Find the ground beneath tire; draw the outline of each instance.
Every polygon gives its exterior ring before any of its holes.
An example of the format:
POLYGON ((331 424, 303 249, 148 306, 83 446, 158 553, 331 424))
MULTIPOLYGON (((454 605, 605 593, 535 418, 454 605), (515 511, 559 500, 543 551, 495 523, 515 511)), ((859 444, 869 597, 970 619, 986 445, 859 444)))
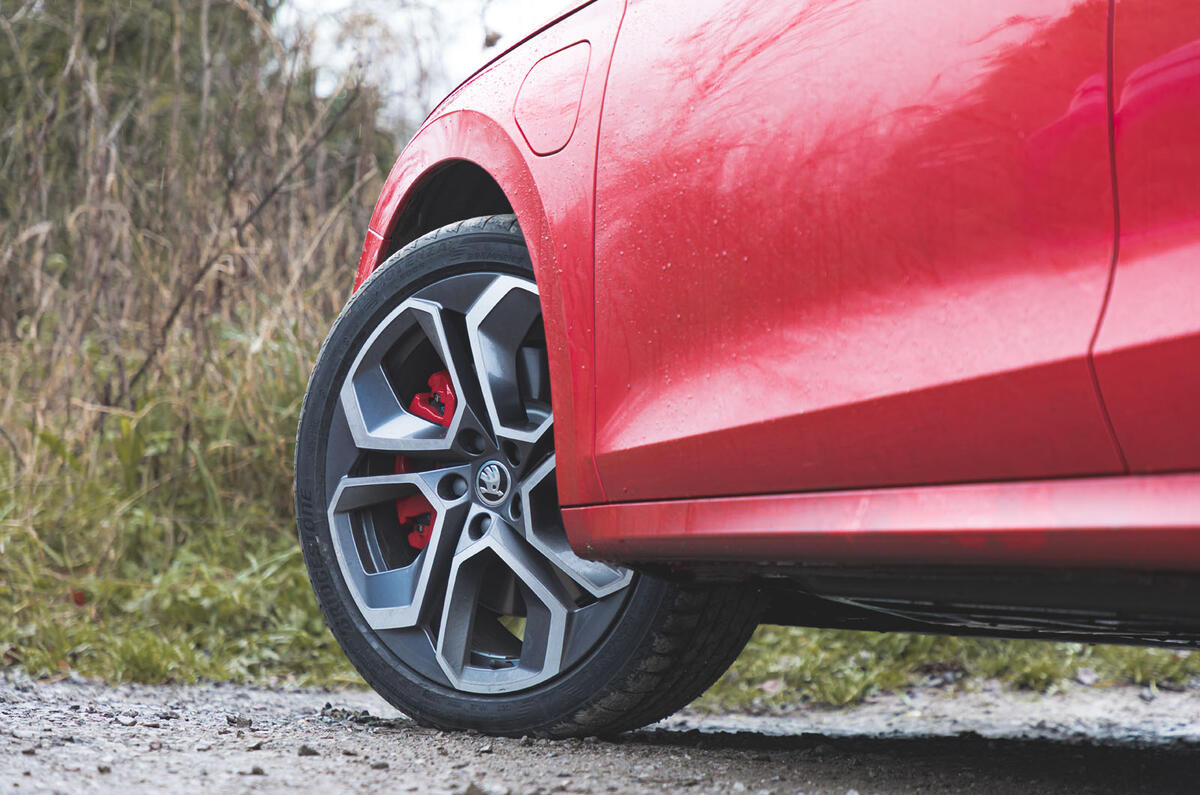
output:
POLYGON ((370 693, 360 691, 274 690, 223 685, 110 687, 84 683, 37 683, 11 677, 0 679, 0 788, 9 792, 172 791, 262 792, 349 791, 490 793, 763 792, 1021 792, 1195 792, 1200 785, 1200 693, 1080 687, 1046 698, 1011 692, 990 684, 968 694, 931 689, 877 697, 863 706, 839 710, 807 710, 772 716, 680 714, 651 728, 612 739, 557 741, 494 738, 421 729, 370 693))

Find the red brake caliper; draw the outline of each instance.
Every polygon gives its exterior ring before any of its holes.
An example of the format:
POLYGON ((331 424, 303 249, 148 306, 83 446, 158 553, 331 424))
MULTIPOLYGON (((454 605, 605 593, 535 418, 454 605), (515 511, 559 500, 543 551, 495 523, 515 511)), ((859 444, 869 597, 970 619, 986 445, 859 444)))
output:
MULTIPOLYGON (((428 380, 429 392, 416 394, 410 402, 409 413, 443 427, 450 426, 456 407, 457 401, 449 373, 445 370, 434 373, 428 380)), ((426 498, 419 493, 396 500, 396 511, 401 527, 409 526, 413 528, 407 536, 410 546, 416 550, 423 550, 428 544, 437 515, 426 498)), ((408 471, 407 462, 403 456, 396 456, 394 468, 395 473, 402 474, 408 471)))
POLYGON ((442 370, 430 376, 427 383, 430 388, 429 392, 416 394, 410 403, 409 412, 416 416, 444 427, 449 427, 456 408, 456 397, 448 370, 442 370))

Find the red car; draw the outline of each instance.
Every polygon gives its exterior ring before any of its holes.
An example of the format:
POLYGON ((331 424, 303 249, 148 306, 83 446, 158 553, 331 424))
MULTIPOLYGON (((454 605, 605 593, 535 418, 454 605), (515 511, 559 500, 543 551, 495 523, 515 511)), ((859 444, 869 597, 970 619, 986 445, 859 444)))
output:
POLYGON ((371 218, 354 295, 331 330, 310 379, 296 446, 296 506, 305 560, 328 624, 363 677, 397 707, 427 725, 549 737, 618 731, 655 721, 696 697, 729 666, 758 622, 1200 646, 1200 5, 1193 0, 999 0, 992 2, 717 0, 597 0, 578 4, 486 65, 434 109, 396 163, 371 218))

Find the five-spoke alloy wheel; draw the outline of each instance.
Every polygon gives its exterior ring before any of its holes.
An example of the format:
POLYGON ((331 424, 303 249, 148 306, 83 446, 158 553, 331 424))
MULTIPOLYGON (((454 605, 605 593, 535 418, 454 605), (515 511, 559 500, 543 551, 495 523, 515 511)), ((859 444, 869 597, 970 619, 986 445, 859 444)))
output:
POLYGON ((651 657, 662 668, 668 623, 696 619, 696 592, 622 567, 579 558, 568 544, 558 507, 548 356, 538 291, 519 229, 510 215, 456 223, 424 237, 399 251, 361 287, 331 330, 310 379, 298 435, 296 505, 305 559, 327 621, 350 658, 372 685, 407 714, 432 725, 507 733, 573 734, 630 727, 676 708, 723 671, 753 625, 755 600, 741 591, 729 591, 744 618, 721 623, 715 646, 701 634, 692 639, 720 657, 706 661, 699 676, 645 671, 651 657), (613 710, 632 681, 663 680, 664 691, 613 710))

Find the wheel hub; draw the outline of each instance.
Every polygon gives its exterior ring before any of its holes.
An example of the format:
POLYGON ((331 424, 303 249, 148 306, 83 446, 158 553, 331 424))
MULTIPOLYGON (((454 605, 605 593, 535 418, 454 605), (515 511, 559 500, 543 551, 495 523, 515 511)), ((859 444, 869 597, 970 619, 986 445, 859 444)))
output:
POLYGON ((476 490, 479 500, 484 504, 490 507, 500 506, 508 497, 512 480, 508 470, 501 462, 494 460, 490 460, 481 467, 476 478, 476 490))

